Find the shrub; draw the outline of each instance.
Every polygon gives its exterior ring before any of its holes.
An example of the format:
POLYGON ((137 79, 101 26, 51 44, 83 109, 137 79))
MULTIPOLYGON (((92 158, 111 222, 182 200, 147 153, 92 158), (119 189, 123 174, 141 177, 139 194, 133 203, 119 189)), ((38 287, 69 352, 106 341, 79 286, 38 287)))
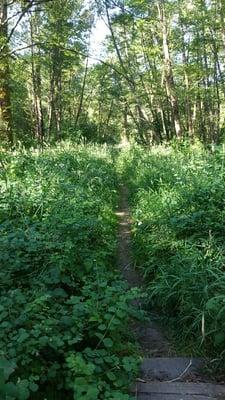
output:
POLYGON ((130 400, 128 393, 129 382, 137 368, 137 359, 134 355, 134 346, 127 336, 127 324, 131 312, 130 301, 137 293, 128 289, 121 279, 114 267, 114 257, 116 242, 116 222, 114 211, 117 199, 117 179, 110 151, 105 148, 90 146, 73 146, 65 143, 53 149, 46 149, 42 154, 35 151, 22 151, 2 154, 0 182, 1 186, 0 221, 0 261, 1 265, 0 324, 0 398, 9 400, 42 399, 73 398, 77 400, 113 399, 130 400))

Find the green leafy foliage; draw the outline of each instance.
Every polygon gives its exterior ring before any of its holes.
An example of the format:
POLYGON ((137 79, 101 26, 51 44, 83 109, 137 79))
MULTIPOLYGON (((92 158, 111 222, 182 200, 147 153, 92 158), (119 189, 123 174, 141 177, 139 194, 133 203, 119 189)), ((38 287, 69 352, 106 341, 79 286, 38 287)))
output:
POLYGON ((116 220, 113 212, 117 199, 116 188, 117 182, 113 158, 110 151, 105 148, 75 146, 65 143, 41 153, 34 151, 22 151, 2 154, 0 182, 1 186, 0 219, 0 261, 1 265, 0 326, 0 387, 1 399, 10 400, 42 399, 73 398, 77 400, 114 399, 128 399, 128 387, 138 363, 134 353, 132 338, 127 337, 127 324, 131 311, 130 301, 137 296, 136 290, 129 290, 114 268, 114 257, 116 242, 116 220))
POLYGON ((224 152, 220 148, 213 154, 197 146, 187 147, 180 150, 161 146, 155 148, 150 152, 145 149, 136 147, 121 157, 120 166, 129 184, 133 208, 134 228, 133 235, 136 260, 144 275, 149 297, 150 306, 158 309, 162 315, 175 323, 184 337, 191 339, 200 344, 206 346, 207 351, 216 352, 218 356, 224 348, 225 342, 224 332, 225 328, 225 279, 224 272, 225 252, 224 239, 225 213, 224 180, 225 176, 224 163, 224 152))

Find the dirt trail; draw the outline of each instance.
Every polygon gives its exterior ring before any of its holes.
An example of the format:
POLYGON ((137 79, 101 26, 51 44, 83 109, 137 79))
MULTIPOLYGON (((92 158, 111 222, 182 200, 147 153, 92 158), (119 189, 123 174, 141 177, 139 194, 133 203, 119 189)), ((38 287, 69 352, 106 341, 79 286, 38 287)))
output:
MULTIPOLYGON (((217 384, 215 380, 209 379, 203 372, 206 365, 206 360, 191 357, 177 357, 171 346, 160 328, 154 321, 154 316, 150 314, 147 322, 138 321, 132 324, 131 327, 140 346, 140 352, 143 356, 143 360, 140 371, 140 377, 134 385, 132 390, 137 400, 219 400, 225 399, 225 385, 217 384)), ((120 185, 120 200, 118 212, 116 213, 119 221, 118 246, 118 265, 124 277, 131 287, 141 287, 143 282, 141 277, 135 269, 132 257, 131 232, 131 227, 132 223, 128 204, 128 191, 126 186, 120 185)), ((135 302, 136 307, 142 307, 141 302, 135 302)))
MULTIPOLYGON (((118 265, 121 270, 124 277, 131 287, 141 287, 143 282, 139 273, 135 270, 132 257, 131 238, 131 219, 128 202, 128 190, 125 185, 120 185, 120 200, 118 212, 116 214, 119 220, 119 232, 118 255, 118 265)), ((153 322, 151 317, 151 322, 150 320, 145 323, 136 322, 132 327, 139 343, 141 352, 146 357, 168 357, 172 352, 171 347, 157 325, 153 322)))

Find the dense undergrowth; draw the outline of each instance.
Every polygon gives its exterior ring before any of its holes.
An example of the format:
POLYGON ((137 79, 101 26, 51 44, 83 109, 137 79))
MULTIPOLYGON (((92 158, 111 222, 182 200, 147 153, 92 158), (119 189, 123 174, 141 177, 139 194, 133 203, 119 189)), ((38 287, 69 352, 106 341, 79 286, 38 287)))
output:
POLYGON ((91 146, 81 147, 66 144, 41 152, 23 151, 1 154, 0 177, 0 265, 0 398, 9 400, 73 398, 77 400, 113 399, 122 400, 130 399, 126 389, 137 367, 136 359, 132 356, 134 348, 127 334, 127 323, 131 310, 128 302, 137 294, 127 289, 126 284, 121 281, 114 267, 114 257, 116 242, 116 220, 113 212, 117 199, 116 189, 117 183, 113 155, 108 149, 91 146))
POLYGON ((129 185, 133 210, 134 228, 134 251, 137 264, 144 274, 150 306, 159 310, 161 315, 175 323, 177 333, 180 338, 191 341, 208 353, 215 353, 220 361, 225 355, 225 216, 225 170, 224 165, 225 155, 221 148, 212 154, 200 147, 190 147, 179 150, 171 148, 157 147, 150 152, 143 148, 134 147, 129 153, 125 152, 121 159, 124 175, 129 185))

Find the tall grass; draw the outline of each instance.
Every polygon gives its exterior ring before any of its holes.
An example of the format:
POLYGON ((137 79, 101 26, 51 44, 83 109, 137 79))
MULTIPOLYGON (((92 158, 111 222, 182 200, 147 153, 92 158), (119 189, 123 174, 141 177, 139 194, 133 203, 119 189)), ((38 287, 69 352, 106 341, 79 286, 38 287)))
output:
POLYGON ((181 150, 163 147, 157 147, 149 151, 139 147, 135 147, 121 157, 121 163, 125 177, 130 188, 134 225, 133 237, 136 262, 144 275, 149 297, 149 305, 158 309, 161 314, 168 317, 169 321, 173 321, 181 337, 192 340, 210 353, 225 354, 225 197, 225 183, 224 154, 223 149, 218 149, 213 153, 194 145, 181 150))

